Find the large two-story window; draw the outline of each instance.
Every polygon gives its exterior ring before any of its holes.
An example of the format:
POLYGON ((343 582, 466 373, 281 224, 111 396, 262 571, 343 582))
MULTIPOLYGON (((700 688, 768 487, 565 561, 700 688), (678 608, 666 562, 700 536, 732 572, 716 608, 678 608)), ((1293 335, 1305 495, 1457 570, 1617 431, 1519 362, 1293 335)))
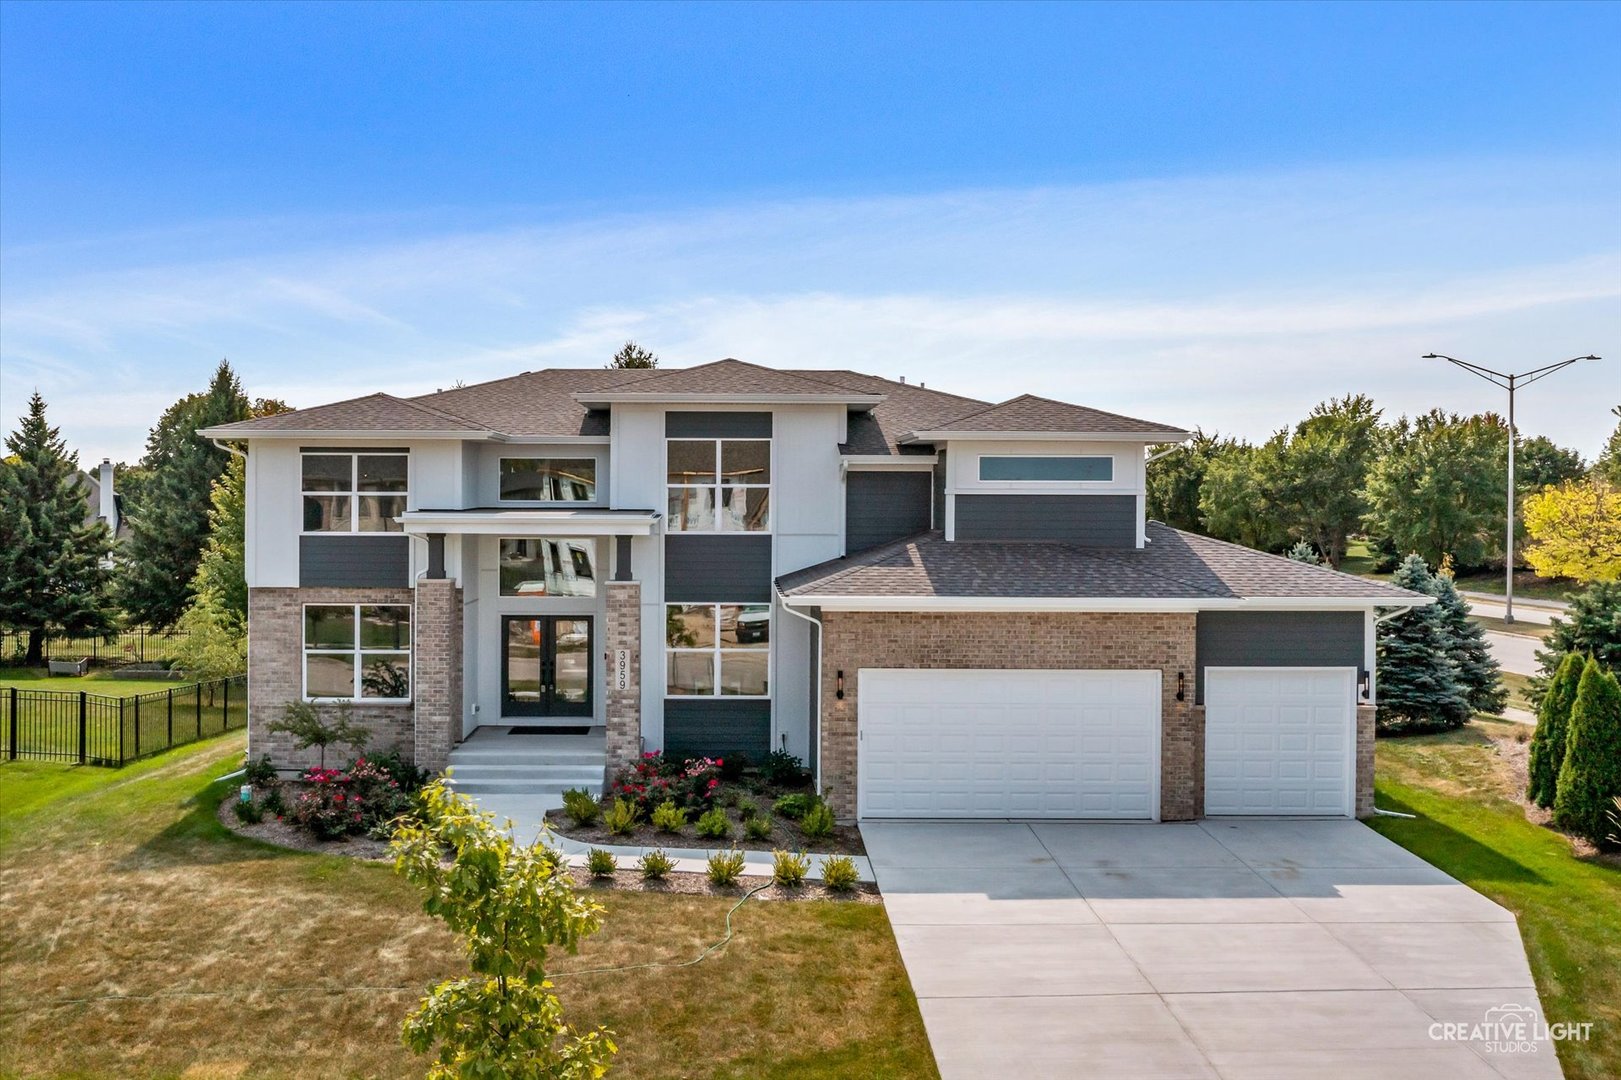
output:
POLYGON ((499 549, 500 595, 539 597, 547 596, 594 597, 596 593, 595 540, 583 538, 502 538, 499 549))
POLYGON ((499 462, 500 500, 505 501, 596 502, 596 460, 591 458, 503 458, 499 462))
POLYGON ((320 452, 302 454, 303 532, 400 532, 403 526, 395 519, 406 510, 409 460, 407 453, 320 452))
POLYGON ((407 605, 308 605, 304 607, 303 673, 304 697, 377 702, 406 702, 411 698, 411 608, 407 605))
POLYGON ((765 697, 769 695, 770 633, 770 605, 720 604, 674 604, 666 606, 666 653, 667 696, 765 697))
POLYGON ((668 529, 681 532, 708 531, 734 532, 770 531, 771 441, 766 439, 670 439, 667 443, 668 486, 668 529))

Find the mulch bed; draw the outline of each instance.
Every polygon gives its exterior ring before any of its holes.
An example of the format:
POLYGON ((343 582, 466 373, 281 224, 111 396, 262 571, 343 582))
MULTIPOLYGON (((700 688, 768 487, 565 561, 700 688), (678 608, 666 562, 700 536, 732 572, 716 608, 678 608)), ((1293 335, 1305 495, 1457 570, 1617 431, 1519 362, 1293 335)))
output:
MULTIPOLYGON (((815 854, 866 855, 859 828, 852 826, 836 826, 832 836, 817 840, 806 839, 793 821, 773 816, 773 830, 765 840, 752 840, 745 835, 741 818, 735 809, 728 809, 727 814, 732 823, 731 838, 723 840, 699 837, 691 821, 677 834, 660 832, 644 821, 629 835, 612 835, 599 822, 589 826, 576 826, 562 809, 547 812, 546 821, 554 832, 569 839, 594 846, 617 845, 642 847, 719 849, 735 847, 739 850, 768 853, 777 850, 805 851, 815 854)), ((694 821, 697 815, 689 815, 694 821)))
MULTIPOLYGON (((250 824, 238 819, 232 807, 239 798, 234 792, 222 801, 217 811, 218 820, 236 834, 279 847, 302 851, 346 856, 372 860, 389 860, 388 842, 361 835, 334 841, 323 841, 288 821, 269 816, 257 824, 250 824)), ((293 801, 297 796, 289 796, 289 802, 293 801)))
POLYGON ((1492 742, 1500 759, 1504 761, 1513 780, 1515 801, 1519 803, 1529 821, 1565 838, 1571 844, 1574 856, 1621 868, 1621 853, 1601 851, 1588 840, 1570 833, 1554 824, 1551 810, 1540 807, 1528 799, 1525 793, 1529 784, 1529 747, 1531 728, 1527 725, 1505 737, 1489 730, 1484 733, 1492 742))

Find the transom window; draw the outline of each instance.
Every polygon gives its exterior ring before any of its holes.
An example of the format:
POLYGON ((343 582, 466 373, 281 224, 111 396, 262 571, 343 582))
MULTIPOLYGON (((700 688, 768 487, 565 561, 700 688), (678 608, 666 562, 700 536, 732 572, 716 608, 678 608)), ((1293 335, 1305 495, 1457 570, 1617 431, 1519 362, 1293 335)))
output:
POLYGON ((769 531, 771 440, 741 439, 670 439, 667 443, 668 493, 667 528, 673 531, 719 531, 728 532, 769 531))
POLYGON ((1014 456, 992 455, 980 455, 979 460, 979 481, 1014 482, 1112 482, 1114 460, 1111 456, 1045 455, 1014 456))
POLYGON ((302 454, 303 532, 401 532, 403 526, 395 519, 407 509, 408 459, 407 453, 320 453, 302 454))
POLYGON ((501 458, 500 463, 500 501, 596 502, 596 459, 590 458, 501 458))
POLYGON ((305 698, 384 702, 405 702, 411 699, 411 611, 410 605, 343 605, 304 605, 304 694, 305 698))
POLYGON ((765 697, 769 695, 770 605, 720 604, 666 605, 667 671, 667 696, 765 697))
POLYGON ((501 596, 547 596, 592 597, 596 596, 595 541, 590 539, 504 538, 500 540, 499 571, 501 596))

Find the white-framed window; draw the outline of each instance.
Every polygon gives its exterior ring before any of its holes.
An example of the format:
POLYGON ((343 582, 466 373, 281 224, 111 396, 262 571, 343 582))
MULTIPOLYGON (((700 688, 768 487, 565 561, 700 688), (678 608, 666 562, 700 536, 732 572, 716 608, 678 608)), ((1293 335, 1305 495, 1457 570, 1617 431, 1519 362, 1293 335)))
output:
POLYGON ((679 532, 770 532, 771 439, 699 439, 675 438, 667 440, 668 530, 679 532))
POLYGON ((578 502, 593 503, 597 501, 597 462, 595 458, 526 458, 504 457, 499 459, 499 500, 503 502, 578 502))
POLYGON ((397 533, 404 527, 395 519, 407 509, 409 456, 406 452, 318 451, 301 454, 303 520, 303 533, 357 532, 362 533, 397 533))
POLYGON ((769 697, 771 613, 769 604, 720 604, 666 604, 666 694, 671 697, 769 697))
POLYGON ((1044 483, 1110 483, 1114 477, 1114 457, 1106 455, 979 455, 978 460, 978 480, 983 482, 1044 483))
POLYGON ((410 605, 308 604, 303 606, 303 686, 305 699, 361 701, 373 703, 402 703, 411 701, 411 609, 410 605))
POLYGON ((499 542, 499 591, 502 596, 541 597, 549 596, 592 597, 597 595, 596 540, 589 538, 559 538, 528 537, 524 538, 501 538, 499 542))

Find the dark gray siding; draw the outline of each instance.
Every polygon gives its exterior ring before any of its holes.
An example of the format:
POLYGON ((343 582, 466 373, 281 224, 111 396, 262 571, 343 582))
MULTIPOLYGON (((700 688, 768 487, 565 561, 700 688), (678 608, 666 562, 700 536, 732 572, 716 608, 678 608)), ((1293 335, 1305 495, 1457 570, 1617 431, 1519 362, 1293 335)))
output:
POLYGON ((856 552, 931 528, 931 472, 850 471, 846 479, 846 554, 856 552))
POLYGON ((772 414, 768 412, 710 412, 670 411, 666 414, 666 438, 770 438, 772 434, 772 414))
POLYGON ((1204 702, 1205 667, 1351 667, 1362 670, 1364 659, 1364 614, 1359 611, 1339 611, 1263 612, 1198 612, 1196 638, 1196 702, 1204 702))
POLYGON ((946 450, 942 448, 938 451, 938 460, 934 470, 934 496, 932 529, 943 530, 945 526, 946 498, 946 450))
POLYGON ((722 534, 668 534, 665 540, 665 600, 672 603, 725 602, 763 603, 771 600, 772 538, 768 535, 722 534))
POLYGON ((409 538, 402 534, 374 535, 333 534, 329 535, 302 535, 299 541, 299 579, 301 587, 409 587, 409 538))
POLYGON ((1135 495, 957 494, 955 501, 955 540, 1060 541, 1087 547, 1131 548, 1136 546, 1138 524, 1135 495))
POLYGON ((765 700, 742 700, 719 698, 691 699, 673 698, 665 700, 664 752, 667 757, 680 759, 704 756, 714 758, 743 753, 756 763, 762 762, 770 751, 770 702, 765 700))

